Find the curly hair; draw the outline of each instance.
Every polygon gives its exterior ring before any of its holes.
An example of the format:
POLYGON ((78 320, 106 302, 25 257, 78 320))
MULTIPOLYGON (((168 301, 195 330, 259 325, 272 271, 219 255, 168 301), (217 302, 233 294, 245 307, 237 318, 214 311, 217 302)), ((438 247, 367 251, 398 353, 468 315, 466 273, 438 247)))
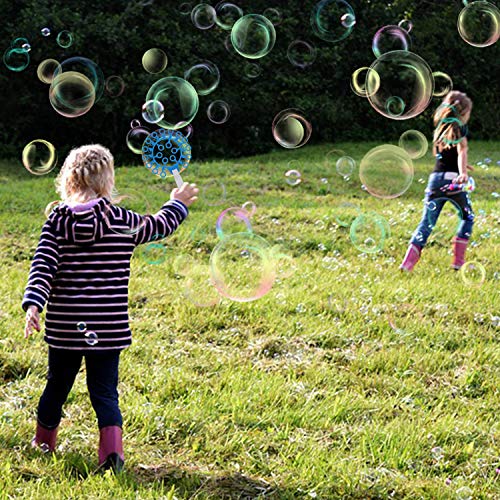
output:
POLYGON ((110 151, 106 148, 97 144, 80 146, 70 151, 56 180, 56 189, 64 201, 71 199, 74 201, 84 202, 94 198, 101 197, 111 198, 114 185, 114 159, 110 151))

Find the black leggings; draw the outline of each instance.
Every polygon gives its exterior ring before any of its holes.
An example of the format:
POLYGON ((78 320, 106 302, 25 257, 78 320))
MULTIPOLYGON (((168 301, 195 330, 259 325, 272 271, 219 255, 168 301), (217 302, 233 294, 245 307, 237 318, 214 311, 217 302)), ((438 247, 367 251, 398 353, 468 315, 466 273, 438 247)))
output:
POLYGON ((117 387, 118 381, 118 371, 120 350, 86 352, 61 349, 49 347, 48 358, 48 370, 47 383, 38 405, 38 422, 47 429, 54 429, 59 425, 62 415, 62 408, 67 399, 81 365, 82 359, 85 357, 87 385, 92 405, 97 416, 99 428, 110 426, 122 426, 122 416, 119 408, 117 387))

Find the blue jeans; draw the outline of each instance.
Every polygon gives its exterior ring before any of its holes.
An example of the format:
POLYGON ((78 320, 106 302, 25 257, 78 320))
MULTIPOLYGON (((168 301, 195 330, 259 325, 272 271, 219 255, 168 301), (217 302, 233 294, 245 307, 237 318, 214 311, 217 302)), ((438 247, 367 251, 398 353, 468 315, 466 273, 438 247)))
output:
POLYGON ((99 428, 110 426, 122 426, 122 416, 119 408, 117 387, 118 381, 118 370, 120 350, 98 351, 85 353, 81 351, 75 351, 53 348, 49 347, 48 359, 49 365, 46 387, 40 399, 38 410, 38 421, 44 428, 53 429, 59 425, 62 415, 62 408, 69 394, 81 365, 82 360, 85 356, 87 384, 92 405, 96 413, 99 428))
POLYGON ((444 205, 448 200, 456 206, 461 218, 461 222, 457 232, 457 237, 468 240, 471 236, 474 220, 474 215, 468 193, 462 191, 450 193, 441 191, 441 188, 452 182, 452 179, 458 175, 457 173, 447 172, 437 172, 430 175, 425 194, 424 206, 422 218, 412 237, 410 242, 420 247, 424 247, 436 223, 444 205))

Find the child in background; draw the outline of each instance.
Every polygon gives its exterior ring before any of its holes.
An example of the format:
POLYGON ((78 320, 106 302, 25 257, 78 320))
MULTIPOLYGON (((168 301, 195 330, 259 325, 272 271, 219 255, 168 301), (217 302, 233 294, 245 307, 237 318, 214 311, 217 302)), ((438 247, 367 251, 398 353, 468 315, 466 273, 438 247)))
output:
POLYGON ((118 370, 120 351, 131 344, 131 334, 128 315, 128 289, 131 256, 136 246, 172 234, 188 215, 188 208, 197 198, 198 189, 192 183, 172 190, 169 201, 154 215, 143 216, 114 205, 109 201, 114 185, 114 160, 109 150, 99 145, 90 145, 71 150, 55 183, 63 201, 52 212, 43 227, 40 240, 34 256, 22 305, 26 313, 25 337, 28 338, 34 329, 40 331, 40 314, 47 305, 44 340, 49 344, 47 382, 38 406, 36 434, 32 444, 48 451, 55 450, 58 427, 62 416, 62 408, 72 387, 83 358, 85 358, 87 385, 100 430, 99 463, 104 469, 122 470, 124 463, 122 440, 122 418, 118 401, 118 370))
POLYGON ((466 170, 473 168, 467 165, 468 142, 466 125, 469 120, 472 108, 472 102, 466 94, 458 91, 452 91, 447 94, 434 114, 434 122, 435 128, 433 140, 436 159, 435 167, 429 178, 428 184, 426 188, 423 215, 419 225, 413 235, 400 269, 410 273, 420 258, 422 250, 426 243, 436 223, 442 208, 448 199, 460 207, 462 220, 457 233, 453 241, 453 258, 452 267, 456 270, 460 269, 465 262, 465 256, 467 245, 472 233, 474 217, 468 193, 461 190, 446 190, 450 184, 466 184, 469 178, 466 170))

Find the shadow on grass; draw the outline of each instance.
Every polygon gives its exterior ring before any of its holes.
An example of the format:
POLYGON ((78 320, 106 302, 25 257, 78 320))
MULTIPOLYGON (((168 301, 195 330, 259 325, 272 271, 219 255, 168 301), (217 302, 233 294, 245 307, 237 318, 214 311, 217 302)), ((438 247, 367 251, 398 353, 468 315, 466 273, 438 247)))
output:
POLYGON ((154 466, 138 465, 133 471, 129 469, 128 473, 133 474, 139 483, 163 483, 167 490, 170 486, 175 486, 176 495, 181 495, 182 498, 211 498, 223 500, 269 498, 276 499, 297 498, 295 490, 284 490, 261 479, 249 477, 239 473, 227 474, 210 474, 195 467, 181 466, 170 464, 163 464, 154 466))

